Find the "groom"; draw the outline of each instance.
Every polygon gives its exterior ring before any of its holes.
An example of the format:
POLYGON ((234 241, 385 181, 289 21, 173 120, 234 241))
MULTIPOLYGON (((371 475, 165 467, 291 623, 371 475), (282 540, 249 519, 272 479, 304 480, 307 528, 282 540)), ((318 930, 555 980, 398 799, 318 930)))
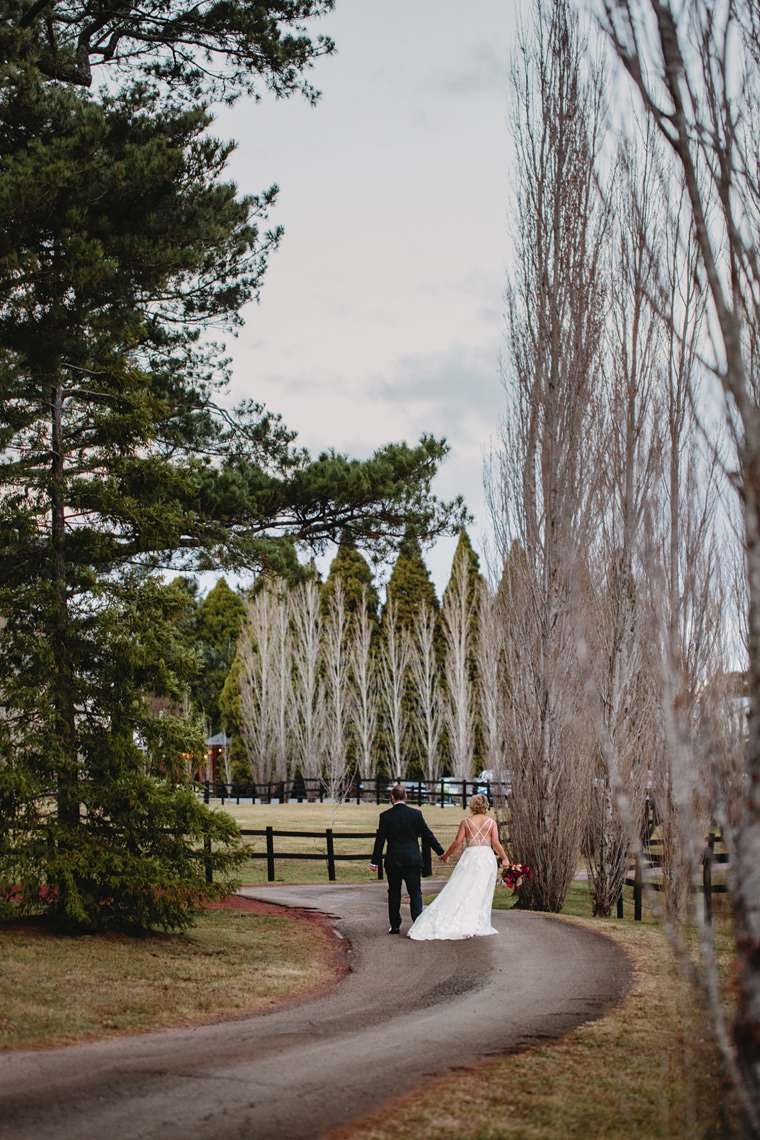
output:
POLYGON ((420 838, 441 857, 444 850, 424 820, 421 811, 411 808, 405 803, 406 789, 397 783, 391 790, 391 808, 381 813, 370 868, 376 872, 386 843, 385 870, 388 882, 388 892, 389 934, 399 934, 401 924, 401 885, 405 883, 409 895, 412 922, 422 913, 421 877, 424 863, 419 844, 420 838))

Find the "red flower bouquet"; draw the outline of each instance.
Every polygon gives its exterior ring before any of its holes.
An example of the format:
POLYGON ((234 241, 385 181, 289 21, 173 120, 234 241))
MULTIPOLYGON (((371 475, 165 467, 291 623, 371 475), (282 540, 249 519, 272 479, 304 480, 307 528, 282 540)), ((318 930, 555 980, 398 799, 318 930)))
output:
POLYGON ((511 889, 516 889, 521 885, 524 879, 532 877, 532 871, 530 867, 524 864, 518 863, 510 863, 502 866, 501 873, 501 880, 504 885, 511 889))

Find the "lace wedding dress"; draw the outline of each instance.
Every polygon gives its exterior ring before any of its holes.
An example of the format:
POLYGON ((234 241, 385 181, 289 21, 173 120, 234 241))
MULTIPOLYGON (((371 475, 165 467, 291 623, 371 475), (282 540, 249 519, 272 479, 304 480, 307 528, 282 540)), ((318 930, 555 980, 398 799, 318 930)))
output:
POLYGON ((497 858, 490 844, 491 819, 486 819, 478 826, 466 830, 466 847, 444 888, 424 910, 408 931, 408 937, 415 940, 456 940, 499 933, 491 924, 491 910, 498 872, 497 858))

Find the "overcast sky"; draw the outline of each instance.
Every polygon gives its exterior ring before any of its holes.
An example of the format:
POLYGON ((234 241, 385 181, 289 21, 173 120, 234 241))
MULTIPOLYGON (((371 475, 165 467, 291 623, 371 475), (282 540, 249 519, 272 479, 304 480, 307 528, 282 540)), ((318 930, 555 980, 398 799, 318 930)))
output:
MULTIPOLYGON (((230 169, 242 192, 257 192, 276 182, 281 191, 271 220, 285 226, 285 237, 268 270, 260 304, 246 311, 246 325, 233 344, 233 398, 251 397, 278 411, 312 453, 331 447, 362 458, 389 440, 415 441, 423 431, 445 436, 452 449, 434 485, 440 498, 462 493, 477 519, 469 533, 481 553, 488 526, 482 491, 483 457, 495 433, 503 402, 498 360, 503 334, 503 295, 508 252, 506 215, 510 174, 510 149, 507 126, 507 77, 520 0, 338 0, 335 11, 316 26, 336 41, 337 53, 318 62, 311 76, 323 95, 315 109, 299 98, 242 103, 220 115, 216 133, 239 141, 230 169)), ((443 541, 425 555, 440 594, 449 576, 453 544, 443 541)))

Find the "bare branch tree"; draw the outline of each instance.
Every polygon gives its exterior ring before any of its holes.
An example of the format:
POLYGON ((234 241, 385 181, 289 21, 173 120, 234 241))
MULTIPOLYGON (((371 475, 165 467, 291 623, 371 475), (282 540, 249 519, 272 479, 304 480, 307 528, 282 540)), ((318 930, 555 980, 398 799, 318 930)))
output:
POLYGON ((374 648, 374 623, 371 619, 366 588, 363 588, 360 603, 354 615, 351 645, 351 667, 355 696, 351 707, 353 728, 356 745, 359 774, 367 778, 374 778, 377 773, 376 739, 378 716, 378 689, 377 670, 374 648))
POLYGON ((264 783, 281 777, 274 760, 277 755, 276 743, 281 712, 282 693, 279 687, 280 664, 284 648, 281 642, 281 629, 277 620, 278 611, 285 605, 273 590, 267 588, 258 592, 248 605, 246 621, 238 642, 238 655, 241 665, 239 682, 241 702, 241 733, 249 762, 252 779, 256 782, 264 783))
POLYGON ((656 134, 645 125, 641 134, 621 144, 617 166, 618 176, 610 197, 617 224, 611 255, 605 383, 599 454, 606 458, 598 467, 599 529, 589 562, 588 582, 595 598, 587 615, 585 666, 598 702, 595 718, 602 739, 596 755, 585 843, 595 914, 608 916, 621 893, 632 859, 637 854, 648 776, 658 754, 658 706, 646 649, 651 632, 642 598, 640 550, 655 483, 662 469, 659 386, 666 330, 653 304, 659 283, 655 236, 661 234, 664 220, 656 134))
POLYGON ((479 616, 476 646, 477 676, 476 694, 479 706, 484 769, 494 773, 492 792, 496 816, 501 828, 506 827, 508 805, 505 790, 511 780, 511 772, 507 758, 506 727, 508 685, 505 670, 504 633, 509 616, 502 611, 503 599, 498 591, 493 592, 486 578, 481 578, 478 610, 479 616))
POLYGON ((275 628, 277 651, 275 680, 276 694, 272 730, 273 767, 275 779, 279 781, 291 781, 294 774, 295 765, 291 752, 291 744, 289 722, 292 708, 293 662, 289 599, 286 583, 279 581, 272 587, 276 592, 276 607, 273 615, 275 628))
MULTIPOLYGON (((735 835, 733 893, 739 960, 739 1002, 733 1033, 738 1060, 739 1082, 748 1123, 756 1134, 760 1132, 760 882, 757 871, 760 862, 760 410, 756 345, 760 337, 760 193, 757 140, 760 117, 760 69, 757 4, 752 0, 734 0, 717 6, 708 0, 692 0, 675 6, 667 0, 599 0, 603 25, 647 112, 668 145, 682 175, 699 252, 698 273, 709 297, 708 318, 712 340, 712 367, 723 394, 724 419, 730 426, 738 460, 734 477, 741 499, 748 585, 748 689, 749 715, 743 812, 735 835)), ((731 1063, 731 1049, 726 1046, 725 1055, 731 1063)))
POLYGON ((406 743, 409 729, 407 708, 405 703, 406 687, 411 648, 408 630, 397 621, 397 607, 394 599, 389 597, 383 619, 379 674, 386 731, 390 746, 390 758, 394 778, 405 779, 407 771, 406 743))
POLYGON ((475 610, 475 598, 469 598, 468 560, 463 550, 455 559, 449 587, 445 593, 441 612, 442 626, 446 648, 444 669, 445 681, 444 706, 452 774, 457 780, 470 780, 473 775, 474 735, 474 695, 471 675, 472 639, 472 627, 475 610))
POLYGON ((328 610, 323 630, 323 647, 322 660, 324 676, 325 753, 324 778, 328 794, 334 806, 345 798, 350 784, 348 757, 349 734, 354 696, 351 672, 351 648, 349 642, 349 621, 341 579, 336 577, 329 597, 328 610))
POLYGON ((520 905, 553 911, 561 909, 574 874, 590 787, 590 728, 584 720, 571 613, 581 587, 580 552, 589 549, 593 472, 586 444, 596 410, 594 382, 599 370, 605 299, 603 252, 607 236, 607 218, 597 191, 594 167, 604 136, 605 90, 600 68, 585 69, 578 20, 567 0, 534 0, 534 42, 523 35, 513 73, 512 133, 517 151, 516 227, 517 269, 507 294, 509 366, 503 371, 508 405, 500 448, 488 475, 491 512, 505 570, 505 596, 508 602, 505 642, 511 716, 508 726, 514 764, 511 833, 520 858, 534 866, 534 876, 521 887, 520 905))
POLYGON ((443 707, 438 664, 435 646, 436 614, 425 601, 414 615, 413 623, 410 668, 414 688, 416 708, 416 721, 425 778, 431 781, 438 780, 441 774, 440 744, 443 726, 443 707))
MULTIPOLYGON (((314 781, 320 778, 324 745, 324 687, 320 677, 321 646, 322 626, 321 622, 319 588, 313 580, 307 580, 296 587, 291 593, 291 619, 293 654, 293 676, 292 731, 298 752, 296 763, 305 778, 314 781)), ((313 785, 309 790, 310 796, 315 794, 313 785)))

